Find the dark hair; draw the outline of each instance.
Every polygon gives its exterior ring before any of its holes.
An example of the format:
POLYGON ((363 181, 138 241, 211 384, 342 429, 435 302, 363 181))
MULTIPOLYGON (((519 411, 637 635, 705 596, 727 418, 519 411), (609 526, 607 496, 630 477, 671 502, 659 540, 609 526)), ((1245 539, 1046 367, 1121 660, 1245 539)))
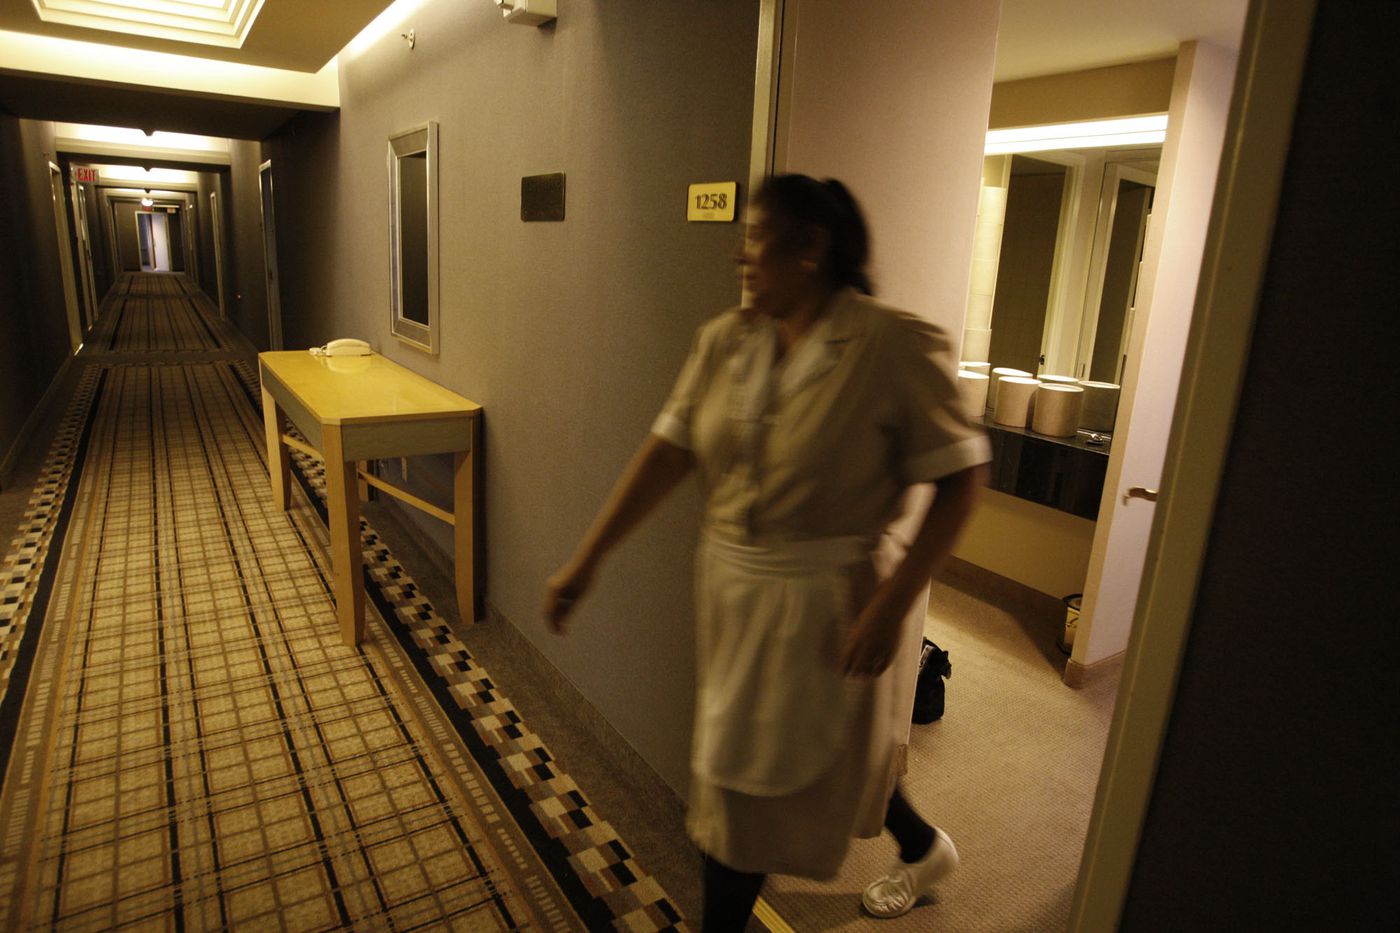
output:
POLYGON ((830 275, 836 287, 851 287, 870 295, 873 289, 865 269, 870 250, 868 229, 858 204, 845 186, 835 179, 818 180, 803 174, 783 174, 769 177, 756 192, 754 202, 796 229, 813 226, 826 230, 830 241, 830 275))

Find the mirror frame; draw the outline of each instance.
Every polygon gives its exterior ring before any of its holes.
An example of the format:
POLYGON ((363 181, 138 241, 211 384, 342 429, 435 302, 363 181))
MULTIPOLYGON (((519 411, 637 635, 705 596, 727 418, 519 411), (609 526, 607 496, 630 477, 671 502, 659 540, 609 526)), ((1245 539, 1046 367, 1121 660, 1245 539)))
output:
POLYGON ((440 326, 439 287, 438 186, 438 123, 431 122, 391 135, 388 142, 391 319, 390 332, 399 340, 434 354, 438 354, 440 326), (403 315, 403 263, 400 218, 402 196, 400 168, 402 158, 426 153, 427 290, 428 320, 426 325, 403 315))
MULTIPOLYGON (((1092 380, 1092 362, 1097 342, 1100 311, 1105 284, 1110 244, 1116 213, 1119 182, 1128 181, 1157 189, 1158 185, 1157 160, 1111 159, 1104 166, 1089 263, 1089 274, 1075 355, 1076 377, 1092 380), (1153 169, 1144 168, 1144 164, 1150 164, 1153 169)), ((1136 303, 1126 313, 1116 354, 1118 360, 1112 377, 1100 381, 1121 383, 1123 375, 1123 356, 1127 349, 1136 303)), ((1133 292, 1137 294, 1143 244, 1151 217, 1150 206, 1137 244, 1138 255, 1132 258, 1136 268, 1132 271, 1133 292)))
MULTIPOLYGON (((1135 175, 1149 174, 1155 177, 1155 171, 1143 171, 1143 165, 1154 165, 1160 158, 1161 144, 1138 145, 1000 153, 992 155, 1021 156, 1065 167, 1066 174, 1057 228, 1053 263, 1041 334, 1041 372, 1079 376, 1081 365, 1092 352, 1093 334, 1086 335, 1086 327, 1097 324, 1097 310, 1102 288, 1103 245, 1099 243, 1104 223, 1102 197, 1106 177, 1118 177, 1124 168, 1135 175)), ((965 309, 963 327, 968 327, 968 313, 965 309)))

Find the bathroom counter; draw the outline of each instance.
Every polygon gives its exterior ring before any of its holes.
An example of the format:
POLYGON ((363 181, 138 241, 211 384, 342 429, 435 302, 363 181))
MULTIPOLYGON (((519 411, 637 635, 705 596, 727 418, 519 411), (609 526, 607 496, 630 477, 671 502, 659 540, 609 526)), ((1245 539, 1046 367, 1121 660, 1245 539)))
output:
POLYGON ((1004 426, 983 418, 978 420, 986 430, 993 450, 990 488, 1092 520, 1097 518, 1111 442, 1101 445, 1090 445, 1082 432, 1070 437, 1053 437, 1036 433, 1028 429, 1004 426))

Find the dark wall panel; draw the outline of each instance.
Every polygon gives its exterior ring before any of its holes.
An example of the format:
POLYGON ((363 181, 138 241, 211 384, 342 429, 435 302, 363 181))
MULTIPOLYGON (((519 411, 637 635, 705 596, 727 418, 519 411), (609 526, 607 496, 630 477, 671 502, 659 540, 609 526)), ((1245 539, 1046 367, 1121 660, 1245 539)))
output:
POLYGON ((1177 695, 1121 927, 1124 931, 1304 930, 1380 930, 1394 924, 1391 892, 1400 873, 1400 806, 1395 790, 1400 722, 1395 681, 1400 665, 1393 578, 1395 515, 1394 457, 1384 440, 1399 401, 1391 376, 1397 339, 1394 308, 1397 187, 1355 166, 1355 155, 1374 146, 1374 128, 1394 125, 1400 92, 1392 39, 1400 25, 1394 3, 1319 3, 1245 382, 1177 695), (1325 391, 1298 373, 1327 371, 1325 391))

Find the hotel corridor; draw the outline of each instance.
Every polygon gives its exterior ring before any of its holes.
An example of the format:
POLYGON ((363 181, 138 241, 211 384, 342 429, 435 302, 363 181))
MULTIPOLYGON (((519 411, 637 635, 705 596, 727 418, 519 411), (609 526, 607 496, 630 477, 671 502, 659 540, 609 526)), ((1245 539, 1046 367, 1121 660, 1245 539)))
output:
POLYGON ((297 453, 293 509, 276 509, 269 492, 256 378, 246 347, 181 275, 128 274, 112 289, 77 364, 73 392, 16 541, 4 560, 0 764, 9 769, 0 810, 0 926, 90 930, 118 928, 461 929, 680 929, 680 914, 446 624, 366 521, 361 521, 370 622, 358 650, 341 645, 331 595, 319 463, 297 453))

